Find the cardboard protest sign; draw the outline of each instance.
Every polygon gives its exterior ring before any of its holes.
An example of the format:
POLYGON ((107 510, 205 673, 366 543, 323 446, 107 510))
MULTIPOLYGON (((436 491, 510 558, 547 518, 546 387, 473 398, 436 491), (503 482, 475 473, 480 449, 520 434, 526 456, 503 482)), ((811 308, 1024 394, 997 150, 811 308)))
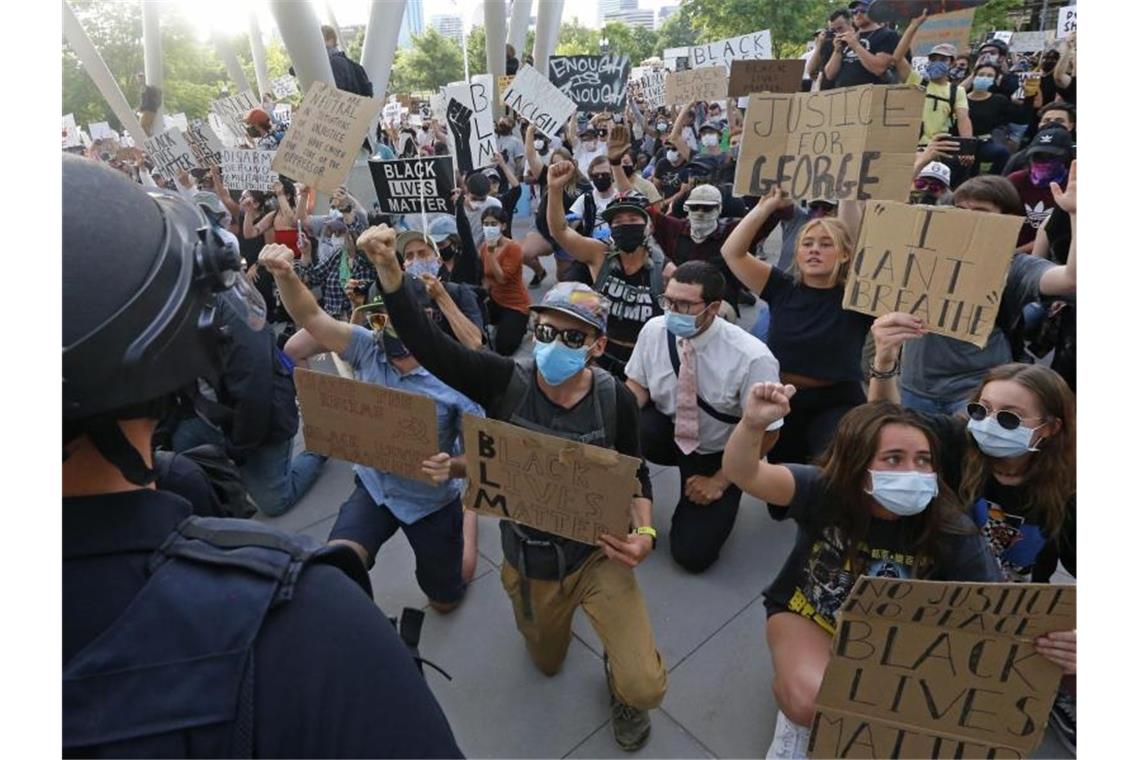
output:
POLYGON ((382 117, 384 122, 390 125, 394 126, 398 125, 401 111, 401 107, 399 103, 394 100, 385 104, 382 110, 382 117))
POLYGON ((68 114, 62 117, 62 148, 76 147, 82 145, 77 124, 73 114, 68 114))
POLYGON ((372 120, 383 105, 380 98, 368 98, 341 91, 325 82, 315 81, 306 93, 300 107, 293 113, 293 123, 278 147, 273 164, 274 170, 296 181, 326 192, 332 192, 344 182, 350 171, 372 120))
POLYGON ((118 134, 111 128, 107 122, 97 122, 88 124, 88 128, 91 138, 95 140, 104 139, 109 139, 118 140, 118 134))
POLYGON ((439 452, 436 406, 432 399, 334 375, 296 368, 293 375, 301 407, 304 439, 307 450, 367 466, 403 477, 430 483, 431 479, 421 471, 422 462, 439 452))
POLYGON ((722 100, 728 95, 728 83, 724 68, 716 66, 669 73, 665 79, 665 105, 684 105, 694 100, 707 101, 722 100))
POLYGON ((1013 36, 1013 31, 995 31, 993 34, 992 39, 998 40, 1004 43, 1008 46, 1013 36))
POLYGON ((763 195, 775 183, 797 200, 821 197, 857 200, 875 199, 905 200, 909 197, 923 98, 920 88, 905 85, 868 85, 817 92, 788 94, 752 93, 744 125, 734 185, 734 195, 763 195))
POLYGON ((847 309, 876 316, 899 310, 919 317, 928 331, 984 347, 994 327, 1017 237, 1023 222, 1021 217, 962 210, 953 208, 874 201, 866 205, 863 222, 848 275, 843 305, 847 309))
POLYGON ((430 98, 429 102, 430 112, 431 116, 441 122, 446 118, 446 110, 447 102, 443 94, 433 94, 430 98))
POLYGON ((575 103, 578 108, 586 112, 619 111, 625 109, 629 74, 631 65, 627 55, 608 54, 600 55, 550 56, 549 61, 549 80, 575 103))
POLYGON ((603 532, 616 537, 626 537, 630 528, 630 502, 641 491, 636 476, 640 461, 614 451, 536 432, 499 421, 465 415, 463 423, 464 445, 470 481, 464 497, 464 508, 489 516, 502 518, 578 541, 594 544, 603 532))
POLYGON ((167 129, 175 128, 184 133, 188 127, 188 120, 184 112, 174 114, 163 114, 164 127, 167 129))
POLYGON ((238 137, 234 135, 229 126, 214 112, 210 112, 207 116, 207 123, 222 142, 225 147, 236 147, 240 142, 244 145, 244 141, 239 141, 238 137))
POLYGON ((695 69, 717 65, 723 66, 727 69, 734 60, 772 59, 772 45, 770 31, 764 30, 749 34, 705 44, 692 46, 689 50, 689 67, 695 69))
POLYGON ((1061 677, 1061 668, 1037 653, 1032 639, 1042 633, 1076 629, 1076 586, 1020 583, 994 584, 906 580, 860 577, 840 612, 831 656, 817 699, 808 753, 812 758, 963 757, 1026 757, 1040 743, 1061 677))
POLYGON ((220 139, 208 123, 200 119, 195 119, 189 123, 188 128, 184 133, 186 141, 191 150, 198 165, 205 168, 221 165, 224 146, 220 139))
POLYGON ((285 75, 272 80, 271 84, 273 96, 277 99, 283 99, 288 98, 298 93, 298 87, 295 78, 289 75, 285 75))
POLYGON ((1031 31, 1027 32, 1015 32, 1012 37, 1009 43, 1009 50, 1014 53, 1033 52, 1044 50, 1048 45, 1049 41, 1047 32, 1043 31, 1031 31))
POLYGON ((454 213, 450 197, 455 184, 450 157, 435 157, 400 159, 382 161, 370 159, 369 166, 381 212, 390 214, 425 213, 454 213))
POLYGON ((1058 16, 1056 34, 1057 39, 1062 39, 1077 31, 1077 7, 1075 4, 1060 8, 1058 16))
POLYGON ((250 110, 260 107, 260 101, 251 91, 245 90, 235 95, 218 99, 211 102, 211 111, 215 113, 238 142, 244 140, 246 133, 245 116, 250 110))
POLYGON ((292 122, 292 106, 286 103, 282 103, 275 106, 273 114, 273 118, 286 127, 290 126, 292 122))
POLYGON ((175 126, 164 132, 147 139, 144 144, 144 149, 155 165, 156 170, 169 180, 176 181, 182 171, 190 171, 198 166, 194 155, 182 134, 175 126))
POLYGON ((728 84, 728 96, 733 97, 747 96, 754 92, 765 92, 794 93, 800 91, 804 75, 804 62, 800 59, 788 60, 737 60, 732 63, 728 84))
POLYGON ((497 85, 500 96, 510 87, 515 75, 503 75, 497 77, 497 85))
POLYGON ((532 123, 538 131, 549 137, 553 137, 558 130, 575 114, 577 107, 574 102, 530 65, 523 65, 507 89, 500 92, 501 102, 532 123))
POLYGON ((272 167, 277 151, 238 149, 223 149, 221 161, 223 180, 228 190, 244 190, 271 191, 273 184, 278 181, 279 175, 272 167))
POLYGON ((460 171, 467 173, 493 164, 497 149, 493 120, 491 75, 484 74, 472 77, 471 81, 454 83, 447 86, 444 93, 447 100, 446 115, 448 126, 448 140, 451 152, 455 156, 460 171))
POLYGON ((642 94, 650 108, 657 108, 665 105, 665 85, 666 71, 654 70, 646 73, 639 82, 639 86, 642 94))
POLYGON ((970 31, 973 23, 975 7, 928 17, 913 38, 910 51, 912 55, 928 56, 934 45, 946 43, 954 45, 960 54, 968 54, 970 50, 970 31))

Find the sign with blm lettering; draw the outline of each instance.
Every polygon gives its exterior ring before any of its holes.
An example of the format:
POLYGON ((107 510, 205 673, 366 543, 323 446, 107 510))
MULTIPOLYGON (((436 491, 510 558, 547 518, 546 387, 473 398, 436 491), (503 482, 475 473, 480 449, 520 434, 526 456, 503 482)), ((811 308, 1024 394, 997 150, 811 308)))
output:
POLYGON ((324 82, 315 81, 306 93, 301 104, 293 114, 292 125, 279 145, 273 163, 274 170, 296 181, 326 192, 332 192, 345 181, 360 150, 372 120, 381 109, 383 102, 381 98, 369 98, 342 91, 324 82))
POLYGON ((795 93, 800 91, 804 76, 804 62, 799 58, 789 60, 737 60, 732 63, 727 92, 729 97, 745 97, 755 92, 795 93))
POLYGON ((685 105, 691 101, 712 101, 726 99, 728 92, 728 83, 724 69, 720 65, 671 73, 666 76, 664 86, 665 105, 685 105))
POLYGON ((225 147, 206 120, 196 119, 190 122, 184 136, 199 166, 206 168, 221 165, 222 153, 225 147))
POLYGON ((586 112, 620 111, 625 108, 631 63, 627 55, 607 54, 595 55, 552 56, 549 59, 549 80, 575 103, 578 108, 586 112))
POLYGON ((630 530, 630 500, 641 492, 636 476, 639 460, 611 450, 532 431, 500 421, 465 415, 463 422, 464 445, 468 464, 469 482, 464 498, 464 508, 481 514, 505 519, 584 543, 595 544, 602 533, 624 538, 630 530))
POLYGON ((242 142, 246 135, 246 127, 244 120, 249 111, 260 106, 260 102, 252 92, 247 89, 235 95, 218 99, 211 102, 211 111, 216 114, 238 143, 242 142))
POLYGON ((428 213, 453 213, 450 197, 455 184, 450 157, 433 157, 385 160, 369 160, 369 166, 381 212, 389 214, 428 213))
POLYGON ((451 152, 455 156, 460 172, 468 173, 493 164, 497 149, 492 110, 493 87, 490 74, 474 75, 469 82, 457 82, 446 86, 444 94, 447 100, 446 117, 448 125, 448 140, 451 152))
POLYGON ((181 171, 190 171, 198 166, 193 153, 183 136, 176 126, 167 130, 146 140, 144 144, 144 149, 154 164, 156 170, 169 180, 176 181, 181 171))
POLYGON ((867 205, 846 284, 843 306, 847 309, 875 316, 898 311, 919 317, 928 331, 984 347, 993 331, 1016 241, 1023 222, 1022 217, 971 211, 947 207, 873 201, 867 205))
POLYGON ((924 96, 920 89, 906 85, 868 85, 807 93, 756 93, 751 95, 744 125, 734 184, 735 196, 762 196, 775 183, 796 200, 826 197, 841 200, 885 199, 902 201, 908 198, 912 181, 914 158, 924 96))
POLYGON ((253 190, 265 192, 271 191, 274 183, 278 181, 278 173, 271 168, 277 151, 237 149, 223 149, 221 163, 223 179, 227 189, 240 190, 253 190))
POLYGON ((936 44, 953 44, 961 55, 969 54, 970 48, 970 32, 974 21, 975 7, 962 10, 929 16, 914 36, 911 45, 911 54, 915 56, 927 56, 936 44))
POLYGON ((439 452, 435 401, 425 396, 407 393, 326 373, 297 368, 294 377, 303 423, 303 434, 307 450, 374 468, 395 475, 429 483, 433 482, 422 470, 422 462, 439 452))
POLYGON ((829 661, 817 699, 808 753, 812 758, 965 757, 1028 757, 1042 739, 1062 673, 1060 667, 1037 653, 1033 641, 1039 634, 1076 629, 1076 586, 1068 585, 918 581, 864 576, 858 580, 839 613, 829 661))
POLYGON ((769 29, 701 45, 694 45, 689 50, 689 67, 694 69, 718 65, 728 68, 734 60, 772 59, 772 49, 771 34, 769 29))
POLYGON ((575 114, 577 108, 574 102, 530 65, 524 65, 513 78, 508 88, 501 92, 502 103, 533 124, 537 130, 552 138, 558 130, 575 114))

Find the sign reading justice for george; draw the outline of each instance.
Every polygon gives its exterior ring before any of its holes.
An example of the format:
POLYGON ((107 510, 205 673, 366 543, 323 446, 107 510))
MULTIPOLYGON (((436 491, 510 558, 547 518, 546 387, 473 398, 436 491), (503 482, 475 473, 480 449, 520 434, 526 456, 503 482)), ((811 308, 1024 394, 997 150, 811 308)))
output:
POLYGON ((636 475, 640 461, 614 451, 528 430, 504 422, 465 415, 463 423, 464 447, 466 453, 469 482, 464 498, 464 507, 481 514, 505 519, 585 543, 594 544, 602 532, 618 538, 626 536, 630 528, 630 501, 640 490, 636 475))
POLYGON ((1024 758, 1040 743, 1063 671, 1036 651, 1033 638, 1047 632, 1076 630, 1076 587, 1072 585, 942 582, 863 577, 858 581, 840 612, 830 658, 819 693, 807 753, 814 758, 880 758, 915 757, 1024 758))
POLYGON ((846 285, 843 306, 847 309, 875 316, 900 311, 919 317, 928 331, 984 347, 995 324, 1009 267, 1023 221, 1021 217, 963 210, 953 208, 875 201, 867 205, 846 285))

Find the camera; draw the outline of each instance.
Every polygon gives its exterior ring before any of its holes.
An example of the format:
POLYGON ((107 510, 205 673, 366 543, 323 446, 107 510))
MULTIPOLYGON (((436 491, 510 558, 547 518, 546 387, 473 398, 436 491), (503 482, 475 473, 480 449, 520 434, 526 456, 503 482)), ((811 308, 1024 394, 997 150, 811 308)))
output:
POLYGON ((831 29, 827 29, 824 33, 825 39, 831 40, 835 38, 836 34, 835 30, 831 29))

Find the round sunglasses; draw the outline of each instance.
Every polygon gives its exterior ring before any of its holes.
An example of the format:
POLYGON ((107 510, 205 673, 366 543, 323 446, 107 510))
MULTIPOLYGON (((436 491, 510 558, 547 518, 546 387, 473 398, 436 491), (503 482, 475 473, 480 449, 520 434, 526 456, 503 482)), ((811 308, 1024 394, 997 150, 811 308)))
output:
MULTIPOLYGON (((992 414, 998 422, 999 426, 1007 430, 1015 430, 1022 426, 1023 418, 1016 413, 1006 410, 992 412, 983 404, 976 402, 972 402, 966 405, 967 413, 971 419, 981 422, 992 414)), ((1040 418, 1024 418, 1027 419, 1042 419, 1040 418)))
POLYGON ((564 345, 572 349, 578 349, 584 346, 588 337, 585 332, 575 329, 559 329, 550 324, 539 323, 534 326, 533 332, 536 340, 542 343, 550 343, 559 337, 564 345))

